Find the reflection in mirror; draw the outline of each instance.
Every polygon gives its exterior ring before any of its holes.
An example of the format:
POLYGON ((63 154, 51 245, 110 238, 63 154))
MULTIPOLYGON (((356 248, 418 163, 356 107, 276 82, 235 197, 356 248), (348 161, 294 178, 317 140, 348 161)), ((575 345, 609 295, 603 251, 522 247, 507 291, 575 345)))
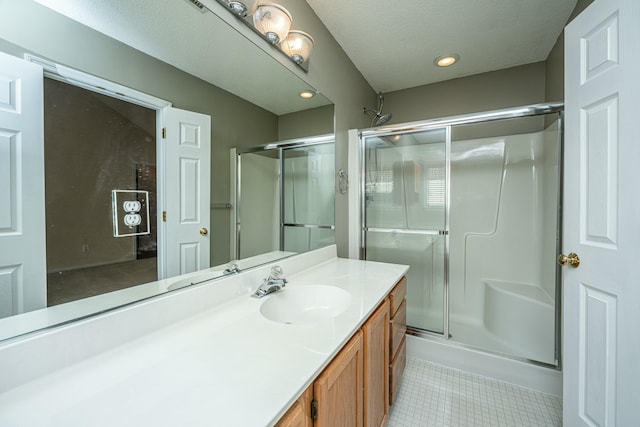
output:
POLYGON ((265 253, 279 254, 283 256, 315 249, 334 243, 334 181, 335 149, 333 134, 322 136, 283 141, 241 151, 233 149, 231 158, 236 168, 236 208, 232 215, 235 219, 235 255, 238 259, 265 253))
POLYGON ((335 182, 334 178, 335 162, 335 144, 332 142, 315 145, 296 147, 282 150, 282 167, 283 185, 281 233, 281 245, 286 251, 303 252, 326 246, 335 243, 334 228, 335 182))
POLYGON ((46 243, 47 265, 47 305, 51 306, 157 280, 156 165, 156 111, 49 78, 44 78, 46 243), (123 200, 109 197, 113 191, 125 191, 123 200), (123 205, 130 199, 135 199, 136 204, 123 205))
MULTIPOLYGON (((0 317, 0 340, 10 339, 33 331, 79 319, 191 284, 209 280, 237 270, 229 264, 232 259, 240 270, 273 261, 276 257, 314 247, 321 239, 314 235, 305 244, 289 250, 278 245, 234 257, 235 238, 229 239, 235 223, 228 213, 235 208, 235 198, 231 194, 228 154, 231 147, 242 149, 278 139, 296 138, 333 132, 333 107, 325 97, 317 95, 307 104, 297 94, 303 89, 314 89, 213 14, 200 15, 186 2, 172 2, 160 11, 152 0, 115 0, 99 5, 87 15, 82 12, 92 2, 65 2, 24 0, 10 4, 15 23, 0 27, 0 51, 19 58, 28 53, 117 82, 127 83, 130 88, 185 109, 212 116, 211 179, 211 268, 179 277, 162 279, 159 245, 161 222, 162 175, 156 144, 160 141, 158 111, 123 102, 121 97, 108 97, 45 77, 45 100, 49 112, 45 113, 46 173, 47 186, 46 203, 47 235, 40 243, 47 246, 47 284, 40 289, 49 294, 43 309, 17 311, 0 317), (121 227, 132 227, 124 238, 114 236, 112 190, 146 191, 149 196, 130 201, 140 202, 141 213, 149 208, 148 229, 132 219, 139 211, 116 212, 121 227), (82 21, 85 16, 90 29, 40 4, 55 6, 79 14, 71 18, 82 21), (172 27, 153 24, 160 13, 167 13, 176 22, 190 22, 172 27), (181 38, 192 40, 192 49, 171 49, 172 42, 181 38), (64 90, 83 93, 83 97, 74 100, 53 97, 64 90), (77 126, 79 144, 73 147, 67 138, 70 125, 77 126), (109 197, 96 199, 97 190, 84 188, 92 183, 108 190, 109 197), (91 106, 105 123, 92 122, 83 106, 91 106), (144 41, 132 49, 109 37, 128 43, 144 41), (206 43, 208 55, 190 56, 205 50, 197 44, 206 43), (118 13, 123 9, 134 8, 130 13, 118 13), (102 57, 102 52, 108 52, 108 61, 102 57), (267 78, 271 85, 261 84, 267 78), (55 114, 70 116, 69 120, 55 114)), ((334 176, 321 177, 333 189, 334 176)), ((269 233, 280 235, 281 227, 278 223, 269 233)), ((322 219, 319 225, 333 225, 322 219)), ((245 232, 244 237, 250 241, 252 235, 245 232)), ((0 268, 6 264, 0 257, 0 268)))

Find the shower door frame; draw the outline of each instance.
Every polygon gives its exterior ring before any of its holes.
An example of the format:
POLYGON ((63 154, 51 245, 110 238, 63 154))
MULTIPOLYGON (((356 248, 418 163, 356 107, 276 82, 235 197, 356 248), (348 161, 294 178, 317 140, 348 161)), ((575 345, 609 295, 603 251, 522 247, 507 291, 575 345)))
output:
POLYGON ((312 137, 300 138, 280 141, 263 145, 239 149, 235 149, 235 161, 236 165, 235 176, 235 213, 232 224, 235 230, 235 238, 234 259, 240 259, 241 249, 241 211, 242 205, 241 201, 242 197, 241 177, 242 165, 241 158, 242 154, 256 153, 268 151, 277 151, 278 155, 278 189, 280 193, 279 200, 279 250, 284 252, 284 235, 286 226, 320 229, 328 229, 335 230, 335 213, 334 216, 334 225, 306 224, 292 224, 284 222, 285 207, 284 192, 284 157, 283 152, 289 149, 304 148, 319 145, 335 143, 335 134, 327 134, 312 137))
POLYGON ((359 150, 360 163, 359 167, 361 203, 360 210, 360 222, 361 226, 360 241, 360 259, 366 259, 366 232, 384 232, 419 236, 444 236, 444 276, 442 333, 432 331, 424 329, 407 326, 407 330, 416 331, 433 336, 448 337, 449 325, 448 313, 449 309, 449 228, 450 162, 451 140, 451 126, 430 120, 422 122, 414 122, 404 125, 387 126, 359 132, 360 143, 359 150), (374 136, 378 137, 410 133, 444 130, 445 134, 445 155, 444 159, 445 167, 445 177, 444 224, 441 230, 411 229, 401 229, 374 227, 366 227, 366 165, 364 160, 366 155, 365 138, 374 136))
MULTIPOLYGON (((558 170, 556 248, 556 254, 560 254, 562 233, 563 161, 564 131, 564 102, 530 104, 525 106, 418 121, 361 130, 358 134, 359 141, 360 209, 360 259, 366 260, 366 231, 380 231, 380 229, 368 228, 366 224, 366 166, 365 161, 366 149, 365 138, 398 135, 440 129, 446 130, 445 148, 445 224, 443 232, 445 236, 444 261, 444 273, 443 332, 439 333, 407 325, 407 333, 414 336, 434 338, 444 341, 448 344, 476 350, 532 364, 561 370, 561 336, 562 276, 559 272, 560 266, 556 264, 554 346, 555 364, 550 364, 518 356, 498 352, 455 341, 450 340, 449 327, 449 242, 450 207, 450 169, 451 131, 453 126, 483 123, 501 120, 558 114, 558 170)), ((393 231, 414 234, 436 234, 432 231, 414 230, 406 231, 396 230, 393 231)))

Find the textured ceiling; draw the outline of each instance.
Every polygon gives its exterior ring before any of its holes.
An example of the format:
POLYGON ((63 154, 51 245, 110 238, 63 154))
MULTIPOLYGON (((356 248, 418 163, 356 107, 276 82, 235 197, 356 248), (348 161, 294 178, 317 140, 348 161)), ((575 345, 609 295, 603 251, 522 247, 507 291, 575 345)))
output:
POLYGON ((545 60, 574 8, 578 0, 319 0, 306 0, 372 87, 377 91, 388 92, 484 72, 545 60), (448 68, 437 68, 432 63, 437 56, 456 52, 462 57, 459 62, 448 68))

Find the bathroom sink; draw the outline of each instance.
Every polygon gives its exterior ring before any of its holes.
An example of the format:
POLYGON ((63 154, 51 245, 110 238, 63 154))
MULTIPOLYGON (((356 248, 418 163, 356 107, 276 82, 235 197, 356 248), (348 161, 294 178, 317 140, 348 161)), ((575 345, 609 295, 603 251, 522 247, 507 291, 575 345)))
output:
POLYGON ((322 322, 333 318, 344 312, 349 306, 351 302, 351 296, 347 291, 333 286, 319 285, 309 285, 311 286, 286 287, 281 291, 273 294, 261 305, 260 312, 266 318, 276 322, 288 324, 310 324, 322 322))

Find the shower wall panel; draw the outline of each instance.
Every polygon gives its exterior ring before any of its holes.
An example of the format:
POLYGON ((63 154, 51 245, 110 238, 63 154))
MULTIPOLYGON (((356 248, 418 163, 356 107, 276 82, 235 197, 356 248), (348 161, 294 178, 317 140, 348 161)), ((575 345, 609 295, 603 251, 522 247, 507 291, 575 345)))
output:
POLYGON ((483 291, 468 275, 468 265, 486 262, 486 254, 481 254, 478 260, 468 259, 467 246, 470 236, 490 236, 496 233, 499 201, 501 196, 504 169, 505 143, 504 139, 478 139, 480 140, 459 141, 452 145, 451 154, 451 182, 449 259, 450 307, 450 318, 472 323, 477 323, 482 319, 483 291))
POLYGON ((454 142, 452 146, 451 176, 450 251, 450 338, 469 344, 550 363, 554 362, 554 332, 555 246, 557 206, 557 127, 548 131, 454 142), (513 310, 517 303, 532 310, 513 310), (513 338, 519 334, 526 338, 522 341, 513 338), (488 287, 490 283, 500 283, 499 287, 488 287), (503 304, 515 297, 509 306, 503 304))

